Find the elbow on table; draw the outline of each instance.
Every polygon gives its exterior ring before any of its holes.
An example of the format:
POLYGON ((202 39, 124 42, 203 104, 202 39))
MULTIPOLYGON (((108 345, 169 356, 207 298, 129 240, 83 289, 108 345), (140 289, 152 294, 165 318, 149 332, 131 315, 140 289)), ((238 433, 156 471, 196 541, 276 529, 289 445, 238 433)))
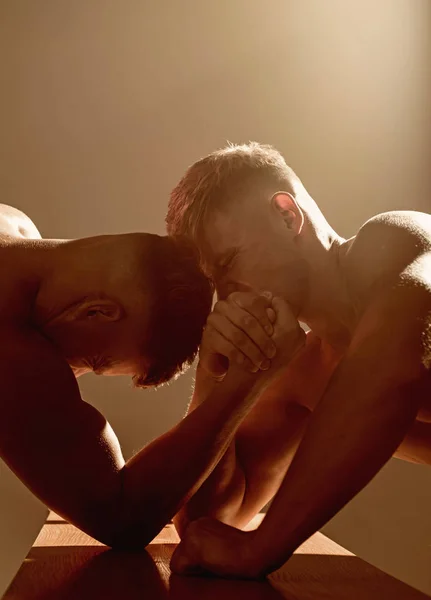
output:
POLYGON ((105 527, 100 529, 94 537, 100 542, 116 551, 135 552, 144 551, 145 549, 158 534, 162 530, 163 526, 155 528, 150 522, 148 525, 140 523, 139 526, 133 527, 116 528, 112 527, 105 527))
POLYGON ((159 533, 170 519, 169 515, 156 515, 151 511, 143 511, 140 519, 126 519, 122 516, 112 513, 103 515, 102 518, 93 519, 85 525, 76 523, 85 532, 103 544, 115 550, 132 552, 143 551, 159 533))

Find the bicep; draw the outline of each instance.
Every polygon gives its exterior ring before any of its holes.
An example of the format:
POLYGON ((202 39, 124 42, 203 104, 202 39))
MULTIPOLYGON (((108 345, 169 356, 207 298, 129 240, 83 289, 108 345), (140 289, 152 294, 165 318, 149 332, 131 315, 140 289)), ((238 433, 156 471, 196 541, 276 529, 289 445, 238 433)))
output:
POLYGON ((112 517, 121 488, 119 474, 124 464, 118 441, 108 423, 100 413, 81 399, 76 381, 68 365, 59 357, 48 342, 35 335, 11 342, 12 351, 0 357, 1 412, 0 427, 0 452, 4 460, 18 476, 45 504, 90 533, 97 527, 97 522, 112 517))
POLYGON ((364 309, 347 353, 351 361, 368 362, 375 360, 379 367, 379 372, 373 371, 376 381, 388 376, 395 381, 420 377, 426 362, 426 356, 429 351, 429 334, 431 322, 431 288, 423 278, 412 277, 411 273, 407 272, 390 286, 377 291, 364 309))

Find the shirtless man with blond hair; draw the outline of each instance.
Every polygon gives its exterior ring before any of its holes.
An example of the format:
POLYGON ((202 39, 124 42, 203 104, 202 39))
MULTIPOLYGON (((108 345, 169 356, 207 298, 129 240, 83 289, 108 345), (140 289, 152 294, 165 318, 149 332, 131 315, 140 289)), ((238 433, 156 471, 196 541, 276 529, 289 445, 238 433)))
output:
POLYGON ((275 357, 270 335, 252 318, 245 319, 231 310, 240 294, 248 290, 273 292, 275 306, 287 302, 293 323, 305 323, 310 330, 281 370, 278 379, 269 385, 238 430, 222 461, 175 519, 183 538, 171 564, 178 573, 195 573, 203 569, 224 576, 259 577, 281 566, 301 543, 322 526, 354 497, 379 471, 392 456, 418 463, 431 464, 431 215, 410 211, 390 212, 373 217, 360 228, 356 236, 345 240, 334 231, 295 173, 287 165, 281 154, 270 147, 254 143, 220 149, 192 165, 172 193, 167 218, 168 233, 187 236, 199 249, 204 272, 212 279, 219 298, 205 331, 222 333, 219 358, 201 362, 191 409, 199 410, 199 397, 235 365, 270 374, 275 357), (254 533, 240 530, 271 498, 275 497, 261 526, 254 533))

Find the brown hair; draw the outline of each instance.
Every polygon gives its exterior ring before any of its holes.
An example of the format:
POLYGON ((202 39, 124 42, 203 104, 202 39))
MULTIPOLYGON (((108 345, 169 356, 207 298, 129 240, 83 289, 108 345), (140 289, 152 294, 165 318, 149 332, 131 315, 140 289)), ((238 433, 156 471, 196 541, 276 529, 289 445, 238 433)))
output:
POLYGON ((137 375, 132 379, 137 387, 145 387, 156 386, 166 382, 189 367, 195 358, 200 342, 206 320, 211 308, 213 289, 211 284, 199 268, 198 259, 195 248, 187 241, 177 237, 164 237, 148 234, 145 251, 145 285, 150 289, 153 300, 150 313, 151 317, 146 336, 143 352, 149 365, 144 376, 137 375))
POLYGON ((171 193, 166 220, 168 235, 184 235, 196 241, 209 212, 216 208, 221 208, 234 199, 247 193, 264 198, 280 189, 295 194, 295 187, 301 183, 299 179, 286 163, 282 155, 273 147, 255 142, 241 145, 229 145, 208 155, 191 166, 171 193))

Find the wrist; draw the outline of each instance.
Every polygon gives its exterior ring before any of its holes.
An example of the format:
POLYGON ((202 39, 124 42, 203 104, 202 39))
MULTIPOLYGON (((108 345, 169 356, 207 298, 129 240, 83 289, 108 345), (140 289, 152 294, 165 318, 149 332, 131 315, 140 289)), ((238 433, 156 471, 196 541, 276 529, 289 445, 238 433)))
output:
POLYGON ((286 366, 271 366, 268 370, 260 371, 254 375, 253 391, 260 394, 266 391, 270 387, 282 376, 286 366))
POLYGON ((257 535, 256 536, 258 530, 255 531, 243 532, 243 535, 247 536, 246 542, 242 546, 242 550, 237 556, 237 567, 242 576, 246 577, 248 579, 263 579, 278 568, 276 567, 272 567, 268 559, 268 555, 260 544, 257 535))
POLYGON ((252 533, 254 535, 250 538, 249 553, 249 568, 255 571, 257 577, 265 577, 283 566, 291 557, 294 553, 294 549, 289 549, 284 543, 282 548, 277 547, 277 539, 272 536, 270 538, 265 535, 262 525, 252 533))

